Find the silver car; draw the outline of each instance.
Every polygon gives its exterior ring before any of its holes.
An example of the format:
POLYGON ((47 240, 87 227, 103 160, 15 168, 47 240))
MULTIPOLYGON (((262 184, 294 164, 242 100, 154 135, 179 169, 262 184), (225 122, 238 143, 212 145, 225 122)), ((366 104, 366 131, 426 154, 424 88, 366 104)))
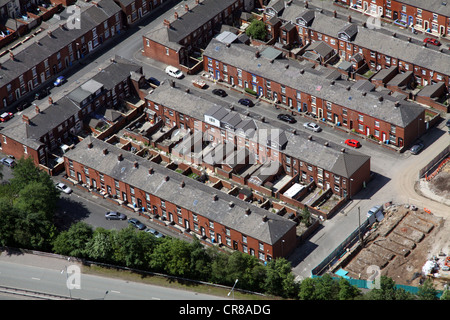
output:
POLYGON ((307 122, 302 125, 307 129, 311 130, 315 132, 320 132, 322 130, 321 127, 314 123, 310 122, 307 122))
POLYGON ((113 211, 110 211, 105 213, 105 218, 108 220, 125 220, 127 218, 125 214, 113 211))

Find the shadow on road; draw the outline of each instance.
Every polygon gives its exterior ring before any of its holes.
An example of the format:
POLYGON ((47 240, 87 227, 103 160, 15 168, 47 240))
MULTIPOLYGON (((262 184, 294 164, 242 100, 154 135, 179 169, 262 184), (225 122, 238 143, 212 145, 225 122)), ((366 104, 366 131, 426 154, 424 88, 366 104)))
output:
POLYGON ((61 197, 58 203, 58 207, 55 213, 55 226, 60 230, 66 230, 74 223, 81 221, 89 216, 90 212, 85 206, 85 205, 77 201, 75 201, 67 197, 61 197))

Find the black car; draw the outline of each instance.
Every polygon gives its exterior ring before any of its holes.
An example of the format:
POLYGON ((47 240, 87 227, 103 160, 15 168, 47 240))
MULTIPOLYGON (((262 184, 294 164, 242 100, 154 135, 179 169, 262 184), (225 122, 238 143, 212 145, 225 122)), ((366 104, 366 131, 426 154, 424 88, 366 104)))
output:
POLYGON ((238 101, 241 105, 242 105, 250 107, 254 106, 254 104, 251 100, 246 98, 243 98, 238 101))
POLYGON ((280 114, 276 117, 280 120, 290 123, 295 123, 296 121, 294 117, 288 114, 280 114))
POLYGON ((160 84, 160 81, 153 77, 149 77, 151 78, 148 78, 148 82, 157 86, 161 85, 160 84))
POLYGON ((223 97, 227 96, 227 94, 224 90, 220 89, 213 89, 212 92, 213 94, 223 97))
POLYGON ((50 88, 47 87, 47 88, 41 90, 35 94, 35 99, 39 99, 38 100, 42 99, 47 96, 50 92, 50 88))

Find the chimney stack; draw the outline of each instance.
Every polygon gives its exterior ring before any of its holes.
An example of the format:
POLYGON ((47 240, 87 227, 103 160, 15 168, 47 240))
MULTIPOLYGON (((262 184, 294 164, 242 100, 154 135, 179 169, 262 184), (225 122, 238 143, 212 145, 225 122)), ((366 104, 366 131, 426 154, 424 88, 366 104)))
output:
POLYGON ((136 161, 135 160, 133 164, 134 168, 138 168, 139 166, 138 162, 136 161))
POLYGON ((40 113, 40 109, 36 104, 35 109, 36 114, 39 114, 40 113))
POLYGON ((27 124, 29 125, 30 124, 30 120, 29 117, 23 114, 22 117, 22 121, 27 124))
POLYGON ((103 149, 103 155, 107 155, 108 153, 108 149, 104 148, 106 149, 103 149))
POLYGON ((348 22, 350 22, 351 24, 352 20, 351 15, 349 15, 348 18, 348 22))
POLYGON ((48 102, 51 106, 53 104, 53 100, 50 96, 48 99, 48 102))
POLYGON ((185 5, 185 11, 188 12, 189 11, 189 7, 186 3, 185 5))
POLYGON ((153 175, 154 171, 153 168, 149 168, 148 173, 150 174, 148 175, 153 175))
POLYGON ((217 194, 214 194, 213 197, 213 201, 217 201, 218 199, 218 198, 217 194))
POLYGON ((165 181, 169 181, 170 177, 169 179, 169 176, 166 176, 165 179, 165 181))
POLYGON ((245 213, 246 215, 250 215, 251 211, 250 208, 246 208, 245 213))
POLYGON ((12 51, 10 51, 10 58, 13 62, 15 59, 14 55, 12 51))
POLYGON ((265 214, 262 218, 263 223, 264 222, 267 222, 268 220, 267 214, 266 216, 265 214))
POLYGON ((118 161, 122 161, 123 160, 123 156, 121 152, 118 156, 118 161))
POLYGON ((167 26, 165 27, 170 28, 170 21, 166 19, 164 19, 163 22, 164 26, 167 26))
POLYGON ((91 149, 93 148, 93 145, 92 140, 90 140, 87 145, 88 148, 91 149))
POLYGON ((178 20, 178 16, 179 17, 177 12, 175 12, 174 15, 175 20, 178 20))
POLYGON ((181 188, 184 188, 185 187, 185 183, 183 180, 180 185, 181 188))

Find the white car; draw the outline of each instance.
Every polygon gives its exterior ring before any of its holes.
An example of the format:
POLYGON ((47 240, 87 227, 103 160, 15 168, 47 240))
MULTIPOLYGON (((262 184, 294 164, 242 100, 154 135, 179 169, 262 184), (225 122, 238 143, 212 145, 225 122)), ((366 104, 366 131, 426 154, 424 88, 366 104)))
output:
POLYGON ((319 132, 321 131, 321 127, 314 123, 310 122, 307 122, 302 125, 307 129, 311 130, 315 132, 319 132))
POLYGON ((56 188, 61 191, 67 194, 70 194, 72 191, 72 189, 64 184, 62 183, 58 183, 57 185, 56 183, 56 188))
POLYGON ((182 72, 182 71, 175 67, 171 66, 167 66, 165 70, 166 73, 171 76, 179 79, 183 77, 184 76, 182 72))

